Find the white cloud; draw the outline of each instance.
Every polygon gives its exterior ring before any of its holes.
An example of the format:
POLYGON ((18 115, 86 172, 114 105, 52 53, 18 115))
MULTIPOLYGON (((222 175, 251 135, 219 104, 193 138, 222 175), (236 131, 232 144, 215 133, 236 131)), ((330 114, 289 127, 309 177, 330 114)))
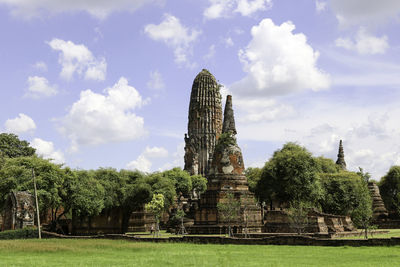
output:
POLYGON ((251 31, 252 39, 246 48, 239 51, 239 57, 244 67, 247 76, 231 86, 232 91, 241 95, 248 96, 262 96, 281 95, 308 90, 318 91, 323 89, 327 89, 330 85, 330 80, 329 75, 317 68, 316 64, 319 56, 319 52, 314 50, 307 42, 306 36, 303 33, 293 34, 295 27, 293 23, 289 21, 276 26, 271 19, 263 19, 259 25, 253 27, 251 31))
POLYGON ((316 3, 316 11, 319 13, 326 10, 327 2, 323 1, 316 0, 315 5, 316 3))
POLYGON ((104 94, 98 94, 88 90, 82 91, 79 100, 73 104, 68 113, 61 121, 61 125, 60 130, 71 140, 72 146, 72 150, 77 150, 79 145, 95 145, 113 142, 118 142, 132 140, 142 137, 147 133, 144 127, 144 119, 132 112, 133 110, 141 107, 145 102, 135 88, 129 85, 126 78, 121 77, 117 83, 112 87, 104 90, 104 94))
POLYGON ((35 138, 30 144, 32 147, 36 149, 36 153, 46 159, 52 159, 54 163, 58 164, 62 164, 65 163, 64 154, 59 150, 55 150, 53 142, 43 140, 39 138, 35 138))
POLYGON ((301 104, 295 108, 296 115, 268 121, 243 122, 239 119, 237 126, 239 133, 238 140, 246 140, 268 142, 277 146, 273 150, 279 149, 281 145, 289 141, 298 142, 307 148, 316 156, 323 155, 336 161, 337 157, 339 140, 342 139, 344 143, 345 158, 348 170, 357 171, 359 166, 372 174, 373 179, 380 179, 389 169, 392 165, 400 163, 400 146, 397 141, 400 137, 400 131, 398 127, 398 118, 400 114, 400 109, 396 103, 391 103, 384 107, 367 105, 362 107, 355 105, 352 101, 348 104, 330 100, 314 99, 301 104))
POLYGON ((84 11, 97 18, 103 19, 110 15, 111 13, 121 11, 127 11, 132 12, 144 5, 152 3, 158 3, 163 1, 157 0, 115 0, 111 1, 103 0, 45 0, 0 0, 0 4, 2 3, 11 7, 13 15, 24 18, 42 17, 48 13, 51 14, 75 12, 79 12, 84 11))
POLYGON ((130 162, 126 165, 127 168, 133 170, 137 169, 137 170, 145 172, 149 172, 151 171, 152 163, 150 159, 159 158, 164 158, 168 156, 168 152, 165 148, 161 147, 149 147, 147 146, 143 152, 139 155, 137 159, 130 162))
POLYGON ((161 90, 165 88, 165 85, 161 73, 157 70, 150 72, 150 79, 147 83, 147 87, 154 90, 161 90))
POLYGON ((239 111, 244 113, 244 115, 239 117, 238 121, 245 122, 250 122, 271 121, 288 117, 293 115, 294 111, 292 107, 288 105, 280 103, 272 99, 262 99, 253 98, 255 99, 243 98, 238 98, 240 97, 234 99, 235 106, 239 111))
POLYGON ((58 93, 56 85, 50 85, 48 80, 44 77, 34 76, 30 76, 27 81, 28 85, 27 92, 24 96, 35 98, 48 97, 56 95, 58 93))
POLYGON ((250 16, 255 13, 259 11, 264 11, 270 9, 272 6, 272 0, 209 0, 210 4, 208 8, 204 10, 203 14, 206 19, 214 19, 230 17, 235 13, 239 13, 243 16, 250 16))
POLYGON ((48 43, 51 48, 56 51, 60 52, 58 60, 62 67, 62 72, 61 70, 60 76, 67 80, 71 80, 76 72, 80 76, 84 76, 85 79, 102 81, 105 80, 107 65, 105 59, 101 57, 97 58, 93 56, 92 52, 83 44, 75 44, 71 41, 66 41, 59 39, 55 38, 48 43))
POLYGON ((386 35, 380 37, 376 37, 368 33, 365 28, 361 27, 358 31, 355 37, 354 41, 349 38, 338 38, 335 42, 336 46, 355 51, 360 54, 364 55, 369 54, 373 55, 374 54, 384 54, 389 47, 388 43, 388 39, 386 35))
POLYGON ((208 50, 207 54, 204 56, 204 60, 206 61, 210 61, 215 57, 216 51, 215 45, 211 45, 208 50))
POLYGON ((151 161, 144 156, 142 155, 140 155, 137 159, 130 162, 126 165, 126 168, 132 170, 138 170, 144 172, 150 172, 152 164, 151 161))
POLYGON ((162 41, 168 46, 174 49, 175 63, 176 61, 179 65, 184 63, 189 64, 188 57, 191 52, 191 47, 192 43, 196 40, 201 33, 202 32, 197 30, 188 28, 181 24, 180 20, 174 16, 169 14, 165 14, 162 22, 157 25, 153 24, 149 24, 145 26, 144 30, 147 35, 152 39, 156 41, 162 41))
POLYGON ((149 147, 147 146, 142 154, 143 155, 148 158, 163 158, 168 156, 168 152, 165 148, 161 147, 149 147))
POLYGON ((369 25, 373 26, 377 23, 382 23, 386 22, 391 19, 399 17, 400 11, 400 1, 396 0, 350 0, 331 0, 331 5, 336 14, 337 18, 341 26, 364 25, 369 25))
POLYGON ((36 62, 34 65, 34 69, 35 68, 40 71, 46 72, 47 70, 47 64, 45 62, 41 61, 38 61, 40 62, 36 62))
POLYGON ((170 169, 176 167, 184 166, 184 149, 185 145, 184 142, 182 142, 177 145, 176 150, 172 155, 173 156, 168 158, 170 161, 166 163, 158 169, 161 171, 170 169))
POLYGON ((231 37, 229 37, 224 40, 226 47, 230 47, 234 45, 234 43, 231 37))
POLYGON ((347 86, 362 88, 377 86, 378 87, 400 87, 400 77, 398 74, 400 71, 400 65, 393 59, 388 61, 387 58, 384 62, 381 58, 365 57, 361 57, 355 53, 343 53, 337 49, 323 49, 324 57, 332 62, 341 66, 340 71, 332 75, 332 81, 333 87, 342 86, 347 86))
POLYGON ((29 132, 33 132, 36 128, 36 125, 33 119, 26 115, 20 112, 19 116, 13 119, 8 119, 5 123, 5 127, 6 131, 11 133, 20 134, 29 132))

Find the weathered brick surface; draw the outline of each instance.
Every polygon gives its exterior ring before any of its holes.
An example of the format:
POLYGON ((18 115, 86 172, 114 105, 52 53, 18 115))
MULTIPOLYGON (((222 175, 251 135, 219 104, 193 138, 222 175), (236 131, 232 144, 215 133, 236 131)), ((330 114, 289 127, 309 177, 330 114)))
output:
POLYGON ((185 154, 184 158, 185 164, 184 169, 191 174, 199 174, 206 176, 217 139, 222 131, 222 109, 220 87, 214 76, 207 70, 204 69, 195 77, 192 88, 189 108, 188 123, 188 132, 185 136, 185 154))

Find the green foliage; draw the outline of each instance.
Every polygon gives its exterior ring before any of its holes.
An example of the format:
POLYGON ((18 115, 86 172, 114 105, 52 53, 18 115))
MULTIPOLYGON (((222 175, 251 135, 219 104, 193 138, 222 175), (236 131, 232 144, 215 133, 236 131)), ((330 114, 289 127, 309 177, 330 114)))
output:
POLYGON ((178 209, 175 214, 174 217, 174 219, 179 220, 181 220, 186 214, 182 209, 178 209))
POLYGON ((123 205, 125 196, 125 188, 126 182, 125 177, 120 176, 117 170, 110 168, 100 168, 100 169, 93 171, 93 178, 99 182, 102 186, 107 194, 104 195, 104 208, 109 209, 115 207, 119 207, 123 205))
POLYGON ((227 193, 225 199, 224 197, 223 201, 218 203, 217 205, 218 213, 221 217, 223 221, 227 223, 229 227, 229 236, 232 236, 231 225, 231 223, 239 218, 240 210, 241 205, 240 200, 235 199, 235 196, 231 193, 227 193))
POLYGON ((362 181, 362 185, 360 188, 359 197, 359 202, 351 214, 352 220, 356 227, 364 229, 365 237, 366 238, 368 238, 368 230, 371 226, 372 214, 373 214, 372 207, 372 201, 369 190, 367 186, 367 182, 366 181, 362 181))
POLYGON ((262 173, 262 169, 261 168, 257 168, 250 167, 246 169, 244 173, 248 180, 249 186, 249 190, 254 193, 256 190, 257 184, 258 182, 261 178, 262 173))
POLYGON ((38 238, 38 228, 28 227, 27 228, 15 230, 9 230, 0 232, 0 240, 6 240, 19 239, 38 238))
POLYGON ((104 202, 104 198, 106 191, 100 182, 94 178, 94 173, 91 171, 78 170, 80 171, 76 171, 76 176, 74 180, 71 184, 71 190, 72 194, 70 195, 71 201, 71 206, 73 213, 79 216, 91 216, 98 215, 103 209, 105 207, 104 202))
POLYGON ((273 156, 265 165, 262 171, 261 178, 257 183, 256 192, 257 197, 262 201, 270 202, 274 199, 282 203, 289 203, 295 201, 315 203, 321 198, 322 192, 319 180, 317 174, 318 170, 315 159, 312 156, 305 148, 293 143, 288 143, 283 146, 283 148, 274 152, 273 156))
POLYGON ((338 173, 340 170, 341 172, 341 167, 338 165, 331 159, 320 156, 321 157, 315 157, 314 159, 319 173, 338 173))
POLYGON ((153 213, 156 217, 160 217, 162 212, 164 209, 164 196, 161 194, 154 194, 151 201, 148 203, 147 203, 145 207, 149 212, 153 213))
POLYGON ((34 169, 37 184, 39 204, 39 208, 41 212, 47 211, 49 209, 55 209, 61 206, 62 202, 61 196, 63 183, 65 178, 65 172, 62 170, 60 165, 53 164, 49 160, 45 160, 37 157, 19 157, 17 158, 8 158, 0 170, 0 208, 3 207, 8 194, 13 191, 28 191, 33 192, 33 188, 32 169, 34 169))
POLYGON ((205 192, 207 188, 207 179, 204 177, 200 175, 193 175, 191 176, 192 184, 192 190, 198 195, 199 195, 205 192))
POLYGON ((359 171, 357 173, 364 181, 368 183, 371 177, 370 173, 366 172, 364 174, 363 168, 359 167, 359 171))
POLYGON ((178 196, 181 195, 186 195, 186 196, 190 194, 192 190, 192 180, 188 172, 185 171, 180 168, 173 168, 173 169, 165 171, 162 174, 164 177, 169 179, 174 182, 175 189, 178 196))
POLYGON ((293 201, 290 205, 289 209, 287 211, 288 215, 291 225, 296 231, 299 235, 304 232, 308 224, 308 214, 309 210, 313 207, 308 203, 304 202, 293 201))
POLYGON ((379 184, 380 193, 383 200, 387 209, 392 212, 396 212, 400 216, 400 166, 392 166, 388 172, 381 180, 379 184))
POLYGON ((159 234, 159 221, 165 206, 164 201, 164 196, 161 194, 154 194, 152 200, 148 203, 145 205, 145 209, 150 212, 155 216, 156 222, 156 226, 155 233, 157 236, 158 238, 159 234))
POLYGON ((28 142, 24 140, 20 140, 17 135, 9 133, 1 133, 0 136, 0 154, 6 157, 11 158, 22 157, 33 156, 35 153, 35 149, 31 147, 30 147, 28 142))
POLYGON ((175 181, 172 180, 163 176, 162 173, 154 173, 145 177, 145 182, 150 185, 154 194, 162 194, 164 197, 164 208, 166 209, 172 205, 173 205, 176 194, 175 185, 175 181))
POLYGON ((320 204, 323 212, 332 214, 341 215, 350 215, 356 207, 360 205, 361 197, 363 191, 365 187, 365 183, 363 181, 360 176, 353 172, 342 171, 337 173, 323 173, 319 174, 324 194, 320 200, 320 204))
POLYGON ((236 143, 234 136, 229 132, 227 133, 222 133, 219 137, 217 141, 217 143, 215 147, 215 150, 220 151, 223 147, 232 146, 230 145, 235 145, 236 143))

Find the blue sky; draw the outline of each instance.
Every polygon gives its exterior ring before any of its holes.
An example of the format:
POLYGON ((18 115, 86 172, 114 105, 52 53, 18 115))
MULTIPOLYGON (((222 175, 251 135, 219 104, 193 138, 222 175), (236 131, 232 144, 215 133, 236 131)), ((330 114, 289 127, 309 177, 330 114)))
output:
POLYGON ((103 167, 138 169, 149 172, 183 165, 183 138, 187 128, 187 114, 193 77, 204 68, 209 69, 224 87, 223 94, 232 94, 238 133, 238 140, 243 152, 246 166, 262 166, 267 159, 286 142, 293 141, 305 146, 313 153, 336 159, 339 140, 343 139, 348 170, 357 170, 360 165, 378 181, 393 164, 400 164, 399 125, 400 53, 399 26, 400 3, 396 0, 187 0, 121 0, 109 1, 87 0, 0 0, 0 100, 0 131, 15 133, 32 144, 42 156, 75 168, 89 169, 103 167))

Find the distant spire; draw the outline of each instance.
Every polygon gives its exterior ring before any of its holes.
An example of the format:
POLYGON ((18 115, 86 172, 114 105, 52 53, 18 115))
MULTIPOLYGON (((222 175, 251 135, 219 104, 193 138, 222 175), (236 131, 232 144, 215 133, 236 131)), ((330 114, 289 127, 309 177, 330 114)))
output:
POLYGON ((336 164, 340 166, 343 170, 346 170, 346 163, 344 159, 344 151, 343 149, 342 140, 340 140, 339 147, 338 156, 337 154, 338 158, 338 160, 337 158, 336 164))
POLYGON ((229 132, 235 135, 237 134, 235 126, 234 114, 232 106, 232 96, 230 95, 228 95, 226 101, 225 108, 224 112, 223 125, 222 133, 226 133, 229 132))

